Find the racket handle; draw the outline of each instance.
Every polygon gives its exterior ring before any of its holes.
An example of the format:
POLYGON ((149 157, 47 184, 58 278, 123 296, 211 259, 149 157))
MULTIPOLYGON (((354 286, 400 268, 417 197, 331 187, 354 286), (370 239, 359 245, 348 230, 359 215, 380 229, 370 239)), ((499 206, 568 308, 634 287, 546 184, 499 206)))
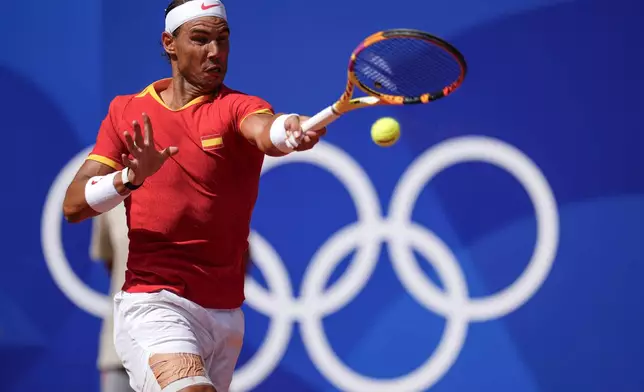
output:
POLYGON ((302 130, 303 132, 324 127, 336 120, 341 116, 337 115, 333 109, 333 106, 329 106, 301 124, 302 130))

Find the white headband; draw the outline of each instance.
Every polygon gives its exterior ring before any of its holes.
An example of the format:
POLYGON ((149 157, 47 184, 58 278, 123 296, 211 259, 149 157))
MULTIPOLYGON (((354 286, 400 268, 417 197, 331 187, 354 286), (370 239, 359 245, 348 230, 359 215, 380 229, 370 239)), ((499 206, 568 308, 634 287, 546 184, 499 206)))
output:
POLYGON ((212 16, 221 18, 227 20, 225 8, 222 2, 218 0, 207 0, 203 1, 193 0, 194 1, 189 1, 171 10, 166 17, 165 22, 165 30, 171 34, 182 25, 187 22, 201 17, 212 16))

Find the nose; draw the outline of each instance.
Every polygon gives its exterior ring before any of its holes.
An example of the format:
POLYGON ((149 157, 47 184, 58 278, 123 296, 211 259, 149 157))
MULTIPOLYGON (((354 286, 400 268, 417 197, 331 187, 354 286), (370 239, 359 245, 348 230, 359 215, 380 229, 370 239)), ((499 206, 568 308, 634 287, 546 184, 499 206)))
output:
POLYGON ((207 55, 209 59, 213 59, 216 58, 219 52, 219 47, 217 41, 213 40, 208 44, 207 51, 208 49, 207 55))

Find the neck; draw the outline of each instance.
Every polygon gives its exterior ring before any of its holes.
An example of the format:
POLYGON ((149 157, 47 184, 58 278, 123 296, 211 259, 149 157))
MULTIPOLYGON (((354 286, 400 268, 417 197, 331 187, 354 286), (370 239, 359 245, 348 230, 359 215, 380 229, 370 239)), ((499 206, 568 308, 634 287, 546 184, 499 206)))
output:
POLYGON ((205 91, 197 86, 193 85, 177 72, 173 71, 173 75, 172 80, 167 89, 166 89, 160 93, 161 98, 167 106, 174 110, 181 108, 188 103, 201 96, 213 94, 213 91, 205 91))

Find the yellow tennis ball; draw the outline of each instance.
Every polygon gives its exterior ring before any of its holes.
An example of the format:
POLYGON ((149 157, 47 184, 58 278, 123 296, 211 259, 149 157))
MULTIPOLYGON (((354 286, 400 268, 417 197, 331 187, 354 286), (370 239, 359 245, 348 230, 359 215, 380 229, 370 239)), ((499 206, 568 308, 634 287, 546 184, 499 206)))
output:
POLYGON ((394 118, 388 117, 383 117, 376 121, 371 128, 371 136, 373 141, 378 145, 382 147, 386 147, 394 145, 400 137, 400 125, 394 118))

